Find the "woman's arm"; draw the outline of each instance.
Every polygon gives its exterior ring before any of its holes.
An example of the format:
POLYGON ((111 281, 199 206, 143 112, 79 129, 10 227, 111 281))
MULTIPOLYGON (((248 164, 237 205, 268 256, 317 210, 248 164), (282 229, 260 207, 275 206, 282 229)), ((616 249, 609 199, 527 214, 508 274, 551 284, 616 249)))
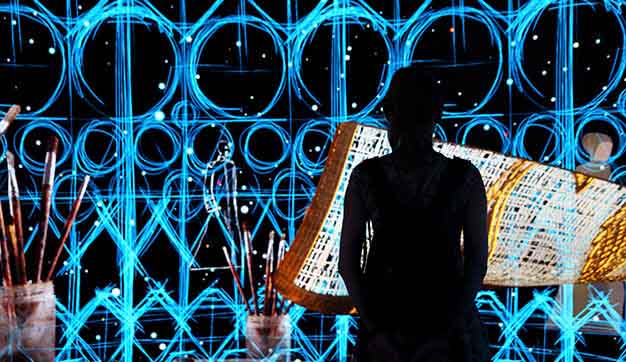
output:
POLYGON ((463 222, 464 252, 464 264, 463 287, 460 300, 462 312, 464 316, 468 316, 473 305, 476 296, 482 285, 483 280, 487 270, 488 254, 487 201, 485 187, 480 173, 474 165, 470 165, 468 180, 468 186, 464 191, 468 193, 468 200, 463 222))
POLYGON ((368 330, 373 331, 375 328, 374 323, 370 320, 365 301, 364 296, 361 267, 361 256, 363 244, 365 241, 365 230, 367 219, 366 205, 361 194, 362 190, 361 181, 361 170, 357 165, 352 172, 346 190, 344 200, 342 227, 340 241, 339 272, 346 286, 348 292, 359 313, 361 319, 368 330))

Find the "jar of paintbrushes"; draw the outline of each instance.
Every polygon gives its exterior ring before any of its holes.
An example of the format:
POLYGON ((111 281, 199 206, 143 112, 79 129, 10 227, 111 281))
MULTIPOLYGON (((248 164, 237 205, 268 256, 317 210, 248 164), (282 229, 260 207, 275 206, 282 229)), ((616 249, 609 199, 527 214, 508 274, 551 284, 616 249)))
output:
POLYGON ((246 272, 242 275, 247 276, 249 287, 249 294, 251 298, 246 297, 244 286, 232 262, 232 258, 227 248, 223 248, 224 254, 236 284, 237 289, 245 303, 247 313, 245 335, 248 358, 256 360, 264 360, 282 362, 290 362, 291 336, 291 325, 288 311, 293 304, 287 306, 285 302, 273 287, 272 274, 274 269, 283 259, 286 249, 285 235, 283 233, 275 253, 275 231, 270 231, 267 252, 265 256, 265 273, 264 288, 258 293, 255 287, 254 276, 252 270, 252 238, 249 229, 243 225, 243 247, 246 258, 245 266, 246 272), (251 304, 247 301, 251 299, 251 304), (260 299, 259 294, 263 295, 260 299))
MULTIPOLYGON (((51 195, 54 179, 58 141, 57 137, 50 137, 48 141, 40 202, 40 216, 38 233, 33 244, 34 251, 31 259, 35 263, 29 267, 26 262, 22 216, 15 156, 10 152, 6 152, 8 195, 8 213, 5 218, 4 207, 0 201, 0 265, 2 280, 0 291, 0 360, 21 361, 55 361, 56 315, 54 287, 52 281, 55 269, 66 241, 69 235, 89 182, 89 176, 85 177, 63 227, 60 239, 48 246, 48 223, 51 205, 51 195)), ((13 112, 9 111, 0 125, 0 134, 7 129, 1 125, 13 123, 5 119, 10 116, 15 117, 19 111, 12 107, 13 112)))

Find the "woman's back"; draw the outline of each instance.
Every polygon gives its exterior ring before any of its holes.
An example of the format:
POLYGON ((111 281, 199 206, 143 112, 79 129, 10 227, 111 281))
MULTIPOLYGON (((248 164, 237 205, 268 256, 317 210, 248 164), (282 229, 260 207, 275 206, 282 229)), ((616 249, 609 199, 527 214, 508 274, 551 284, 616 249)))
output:
MULTIPOLYGON (((443 336, 450 330, 463 310, 469 315, 474 311, 472 292, 479 289, 482 278, 473 280, 466 278, 460 248, 460 232, 474 219, 487 218, 482 207, 480 187, 484 189, 478 170, 467 161, 458 158, 450 159, 436 152, 413 157, 397 153, 364 161, 353 170, 346 193, 340 269, 346 269, 341 260, 351 259, 349 252, 359 253, 352 258, 360 258, 363 248, 363 234, 360 230, 366 221, 372 221, 373 235, 358 281, 350 280, 350 273, 341 272, 348 289, 356 284, 362 285, 350 293, 365 322, 377 330, 400 337, 410 335, 399 348, 407 353, 429 344, 443 342, 437 335, 443 336), (358 246, 350 248, 351 240, 357 240, 358 246)), ((486 253, 486 233, 486 226, 483 234, 479 223, 469 235, 469 243, 482 244, 475 253, 486 253)), ((359 339, 363 342, 370 336, 365 325, 359 339)))

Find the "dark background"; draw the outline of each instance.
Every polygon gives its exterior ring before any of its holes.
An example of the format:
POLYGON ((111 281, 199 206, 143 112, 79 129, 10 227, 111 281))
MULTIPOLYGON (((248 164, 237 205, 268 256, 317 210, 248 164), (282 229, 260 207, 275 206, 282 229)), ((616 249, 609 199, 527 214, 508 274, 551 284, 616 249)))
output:
MULTIPOLYGON (((106 16, 116 2, 72 1, 8 1, 0 4, 0 106, 21 103, 24 114, 2 141, 3 150, 13 150, 21 161, 20 183, 31 238, 37 232, 39 186, 46 139, 53 131, 62 137, 52 227, 57 237, 82 174, 95 176, 64 257, 68 261, 54 281, 60 303, 65 306, 63 329, 79 328, 78 340, 60 340, 62 358, 96 355, 103 359, 120 359, 119 344, 128 342, 118 332, 124 320, 146 303, 146 312, 137 318, 135 360, 159 359, 159 343, 167 343, 168 352, 195 350, 201 340, 211 356, 223 342, 229 350, 237 344, 223 341, 233 328, 233 306, 216 296, 203 299, 187 318, 194 338, 177 334, 174 315, 210 286, 233 295, 234 289, 220 249, 227 242, 220 224, 211 219, 196 258, 200 270, 191 272, 180 248, 194 249, 206 219, 206 162, 215 159, 222 141, 233 142, 233 160, 240 170, 238 203, 250 207, 238 217, 255 227, 255 263, 262 264, 269 230, 285 232, 291 241, 314 192, 336 124, 347 120, 384 126, 376 96, 384 94, 380 84, 389 76, 387 60, 399 62, 401 52, 415 49, 409 60, 433 67, 447 90, 445 114, 436 133, 439 139, 460 142, 564 167, 564 155, 576 155, 577 164, 587 161, 578 137, 561 133, 563 126, 550 120, 557 113, 571 114, 574 130, 606 132, 619 150, 624 140, 621 70, 624 36, 621 14, 607 4, 572 3, 572 37, 579 44, 572 52, 573 108, 551 100, 562 85, 558 78, 559 43, 558 16, 565 2, 532 12, 534 4, 520 1, 435 1, 425 11, 454 10, 434 21, 414 47, 392 39, 411 18, 422 2, 366 1, 353 3, 369 16, 324 21, 305 43, 297 64, 288 66, 304 25, 341 2, 236 2, 188 1, 118 2, 137 9, 137 16, 106 16), (226 23, 204 40, 194 75, 189 57, 203 30, 230 16, 241 23, 226 23), (343 31, 349 48, 344 90, 336 92, 338 48, 343 31), (95 300, 97 289, 109 293, 112 288, 122 288, 122 296, 96 307, 83 325, 80 313, 95 300), (115 239, 132 214, 136 230, 127 232, 146 242, 138 246, 137 239, 115 239), (535 114, 540 120, 519 137, 519 127, 535 114), (524 71, 528 80, 506 84, 516 69, 524 71), (524 42, 512 44, 516 29, 528 28, 524 42), (253 23, 243 26, 244 15, 264 19, 260 28, 253 23), (122 286, 133 279, 132 300, 122 286), (496 32, 491 34, 480 16, 488 18, 496 32), (376 15, 386 28, 373 30, 376 15), (278 164, 266 170, 256 160, 278 164), (139 258, 134 263, 127 248, 134 248, 139 258), (391 55, 383 39, 391 39, 391 55), (263 26, 275 30, 274 40, 263 26), (502 68, 501 78, 495 80, 499 64, 502 68), (205 16, 214 5, 217 9, 210 17, 205 16), (485 98, 495 81, 494 94, 485 98), (158 22, 144 15, 158 14, 158 22), (164 210, 154 210, 165 199, 164 210)), ((336 318, 306 312, 296 326, 305 333, 295 337, 303 359, 334 348, 336 318)), ((540 314, 519 335, 538 360, 552 361, 558 353, 557 333, 544 331, 540 314)), ((613 361, 620 353, 614 337, 585 335, 585 343, 577 343, 579 353, 600 354, 613 361)), ((532 299, 532 290, 496 289, 502 303, 513 311, 532 299)), ((482 307, 494 354, 503 343, 498 318, 486 307, 482 307)), ((612 179, 621 182, 623 153, 615 150, 612 179)), ((5 169, 1 169, 0 188, 5 188, 5 169)), ((526 348, 514 342, 510 358, 515 358, 515 348, 526 348)), ((330 360, 342 357, 331 351, 330 360)))

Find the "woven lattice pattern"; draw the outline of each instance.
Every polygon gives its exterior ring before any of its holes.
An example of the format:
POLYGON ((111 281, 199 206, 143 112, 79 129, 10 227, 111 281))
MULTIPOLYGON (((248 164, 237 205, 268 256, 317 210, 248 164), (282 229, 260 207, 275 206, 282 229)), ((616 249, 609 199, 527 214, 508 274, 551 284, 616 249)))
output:
MULTIPOLYGON (((626 201, 626 193, 622 187, 613 183, 530 161, 510 157, 494 152, 455 144, 435 142, 434 149, 448 157, 454 156, 470 160, 480 171, 487 189, 490 256, 485 284, 508 286, 532 286, 619 279, 626 275, 626 260, 619 251, 626 250, 623 224, 626 201)), ((315 213, 326 217, 294 281, 296 286, 311 293, 329 296, 343 296, 348 295, 337 270, 344 194, 352 169, 363 160, 390 152, 385 130, 359 125, 347 137, 352 137, 345 157, 335 189, 328 187, 317 191, 324 193, 335 192, 327 213, 315 213)))
MULTIPOLYGON (((295 281, 297 286, 315 293, 329 295, 347 295, 344 284, 338 273, 339 239, 343 214, 343 199, 352 169, 363 160, 390 152, 390 148, 386 135, 386 131, 371 127, 357 127, 353 137, 351 145, 332 204, 317 238, 315 246, 306 260, 295 281)), ((328 192, 332 190, 325 190, 321 192, 328 192)))

